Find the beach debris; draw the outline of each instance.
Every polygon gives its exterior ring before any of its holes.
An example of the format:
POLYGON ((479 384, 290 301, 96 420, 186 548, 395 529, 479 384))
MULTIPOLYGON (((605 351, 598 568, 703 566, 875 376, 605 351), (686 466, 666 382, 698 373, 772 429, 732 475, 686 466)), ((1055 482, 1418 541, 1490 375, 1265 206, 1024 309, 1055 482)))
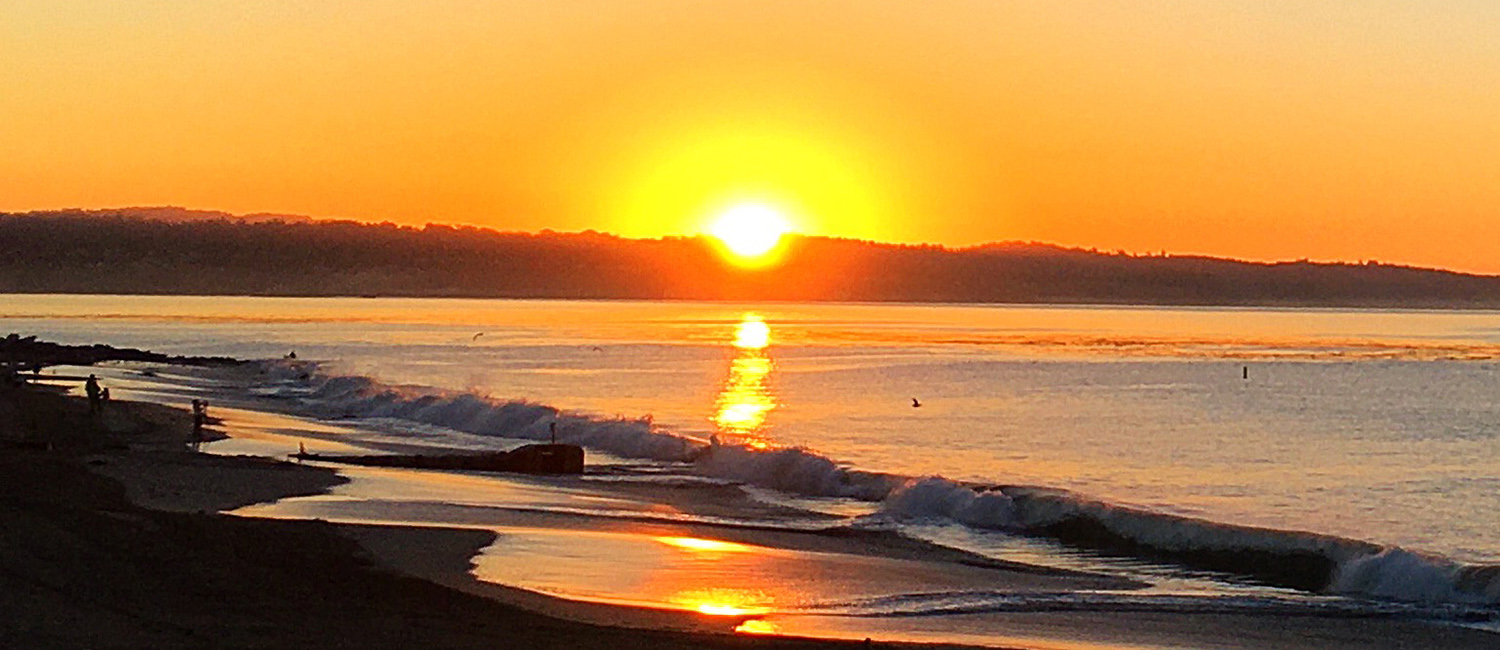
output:
POLYGON ((488 471, 536 474, 582 474, 584 467, 584 449, 578 445, 554 444, 530 444, 505 452, 453 454, 367 455, 331 455, 308 453, 299 444, 299 452, 290 456, 299 461, 310 460, 354 465, 427 469, 488 471))

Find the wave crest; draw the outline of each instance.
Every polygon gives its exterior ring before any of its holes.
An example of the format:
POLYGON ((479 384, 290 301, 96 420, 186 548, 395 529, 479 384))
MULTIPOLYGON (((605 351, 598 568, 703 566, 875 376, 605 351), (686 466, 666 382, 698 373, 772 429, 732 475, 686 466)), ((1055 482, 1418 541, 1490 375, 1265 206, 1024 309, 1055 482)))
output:
POLYGON ((1471 565, 1360 541, 1304 532, 1238 526, 1098 502, 1061 490, 1011 486, 989 487, 964 484, 940 477, 913 478, 854 469, 807 449, 715 444, 660 428, 649 419, 596 418, 526 401, 503 401, 480 395, 386 385, 367 377, 323 374, 315 362, 279 360, 263 364, 269 383, 254 390, 257 395, 292 400, 312 415, 331 418, 348 417, 393 418, 439 426, 471 434, 527 440, 548 440, 551 424, 556 423, 557 439, 622 457, 691 464, 699 474, 809 496, 852 498, 881 503, 881 513, 895 519, 945 519, 973 527, 1050 537, 1072 545, 1253 577, 1269 584, 1319 592, 1412 602, 1500 605, 1500 565, 1471 565))

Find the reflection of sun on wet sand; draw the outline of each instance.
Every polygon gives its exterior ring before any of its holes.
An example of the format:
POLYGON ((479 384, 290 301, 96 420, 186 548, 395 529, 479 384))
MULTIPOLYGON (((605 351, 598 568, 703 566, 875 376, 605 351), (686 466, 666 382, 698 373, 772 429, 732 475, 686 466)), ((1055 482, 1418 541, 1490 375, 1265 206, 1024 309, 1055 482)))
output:
MULTIPOLYGON (((798 641, 673 635, 656 629, 959 642, 1054 648, 1174 647, 1313 648, 1415 647, 1492 648, 1494 634, 1395 618, 1378 619, 1267 612, 1217 613, 1115 605, 1099 596, 1139 594, 1136 584, 1120 579, 997 561, 883 531, 839 526, 840 517, 804 513, 798 529, 716 524, 715 517, 752 513, 781 521, 788 514, 732 485, 710 483, 685 490, 679 485, 588 480, 361 468, 341 472, 350 480, 327 495, 303 497, 238 512, 326 522, 267 522, 248 517, 152 514, 114 499, 105 509, 127 516, 92 516, 57 506, 84 497, 62 473, 28 487, 32 457, 0 477, 0 499, 35 498, 31 512, 79 529, 80 540, 100 535, 113 551, 103 565, 62 567, 114 585, 143 566, 162 575, 173 620, 203 626, 225 646, 245 645, 250 627, 283 620, 296 633, 294 616, 320 617, 301 640, 410 640, 442 647, 502 639, 531 647, 714 647, 764 643, 780 647, 823 645, 798 641), (868 615, 896 600, 945 594, 1052 598, 1065 607, 913 616, 868 615), (255 551, 222 555, 220 543, 179 537, 186 529, 203 536, 224 525, 255 540, 255 551), (563 622, 459 595, 429 583, 578 622, 640 628, 631 632, 563 622), (371 572, 351 559, 356 552, 391 570, 421 578, 421 583, 371 572), (277 571, 275 592, 243 576, 277 571), (333 530, 359 542, 359 551, 330 535, 333 530), (301 606, 306 593, 322 600, 301 606)), ((132 498, 168 510, 209 511, 287 494, 316 492, 335 478, 324 470, 249 459, 185 453, 166 442, 142 446, 132 442, 127 450, 105 451, 94 468, 121 481, 132 498), (267 480, 273 475, 317 479, 298 489, 267 480)), ((348 434, 339 425, 223 407, 217 410, 233 439, 208 445, 228 452, 273 455, 294 450, 299 439, 311 446, 342 445, 348 434)), ((0 558, 18 572, 49 561, 33 550, 0 558)), ((37 529, 6 510, 0 541, 37 529)), ((0 572, 0 593, 15 593, 0 572)))
POLYGON ((1108 577, 1041 570, 1019 571, 997 562, 984 567, 984 558, 943 551, 922 543, 891 538, 869 545, 843 535, 811 532, 771 531, 633 523, 601 524, 580 519, 547 528, 498 528, 499 539, 476 560, 475 574, 481 579, 594 602, 680 609, 721 616, 740 616, 842 611, 840 604, 908 593, 999 589, 1020 593, 1108 589, 1133 589, 1141 585, 1108 577), (733 537, 735 542, 710 536, 733 537))
MULTIPOLYGON (((7 647, 494 647, 575 648, 746 647, 731 637, 572 623, 496 603, 496 598, 567 616, 569 605, 496 585, 479 585, 467 576, 470 556, 494 538, 489 532, 425 527, 332 525, 325 522, 258 519, 207 513, 283 496, 315 493, 342 480, 329 470, 256 458, 189 453, 191 419, 185 411, 116 399, 101 418, 87 414, 87 404, 46 391, 0 387, 0 568, 0 645, 7 647), (371 566, 369 558, 427 580, 415 580, 371 566)), ((636 609, 589 616, 597 621, 649 628, 731 632, 738 619, 703 615, 696 621, 636 609)), ((783 640, 774 647, 838 647, 833 642, 783 640)))

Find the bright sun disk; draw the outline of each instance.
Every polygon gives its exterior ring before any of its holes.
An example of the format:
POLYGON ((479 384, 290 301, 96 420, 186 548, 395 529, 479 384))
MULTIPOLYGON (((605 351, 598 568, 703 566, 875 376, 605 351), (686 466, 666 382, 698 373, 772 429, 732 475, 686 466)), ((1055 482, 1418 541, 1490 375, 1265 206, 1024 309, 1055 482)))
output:
POLYGON ((741 204, 728 209, 713 222, 708 231, 732 253, 745 260, 755 260, 766 255, 776 248, 782 237, 791 230, 789 223, 776 209, 760 204, 741 204))

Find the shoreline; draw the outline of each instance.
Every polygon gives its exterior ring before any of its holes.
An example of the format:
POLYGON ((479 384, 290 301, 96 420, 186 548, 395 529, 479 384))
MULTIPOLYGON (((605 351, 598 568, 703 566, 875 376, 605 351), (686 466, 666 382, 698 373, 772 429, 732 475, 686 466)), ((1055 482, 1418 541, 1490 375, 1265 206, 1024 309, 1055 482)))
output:
POLYGON ((646 617, 646 625, 625 630, 545 616, 501 601, 527 599, 522 590, 469 588, 452 579, 491 535, 464 530, 353 526, 323 522, 240 517, 216 511, 298 494, 317 494, 342 481, 333 470, 252 457, 222 457, 188 451, 189 414, 172 407, 140 402, 112 401, 105 416, 91 423, 84 400, 44 388, 26 387, 0 393, 0 404, 35 415, 29 422, 7 417, 0 429, 0 550, 0 647, 480 647, 506 642, 532 647, 613 648, 677 646, 715 648, 820 648, 863 647, 846 641, 709 633, 724 626, 712 617, 683 612, 680 620, 700 619, 699 626, 665 625, 646 617), (420 560, 400 574, 386 562, 396 555, 420 560))
MULTIPOLYGON (((44 431, 7 431, 0 416, 0 447, 9 451, 0 467, 0 510, 19 525, 6 522, 2 549, 22 549, 0 572, 0 592, 21 593, 48 578, 15 581, 38 571, 75 585, 97 580, 108 586, 102 599, 91 590, 51 588, 53 607, 67 612, 72 625, 61 626, 37 605, 17 605, 14 627, 0 628, 0 646, 71 647, 98 643, 98 634, 127 634, 123 647, 194 647, 183 639, 212 637, 225 648, 267 644, 264 628, 277 628, 275 645, 383 646, 425 643, 441 647, 466 647, 508 640, 543 647, 854 647, 859 643, 828 638, 848 634, 849 621, 815 617, 791 631, 820 638, 732 635, 740 618, 565 599, 481 580, 472 573, 476 553, 496 540, 491 532, 455 527, 391 526, 209 514, 290 496, 321 494, 345 481, 335 470, 253 456, 221 456, 187 451, 191 416, 178 408, 146 402, 113 402, 98 424, 88 421, 85 402, 48 389, 28 388, 24 398, 45 406, 44 431), (85 538, 102 528, 109 558, 70 567, 37 548, 39 528, 85 538), (152 576, 157 589, 131 593, 141 575, 152 576), (204 603, 233 602, 233 610, 204 610, 204 603), (51 436, 52 448, 37 447, 37 434, 51 436), (8 471, 16 465, 36 465, 36 472, 8 471), (204 575, 218 576, 206 586, 193 582, 204 575), (346 585, 362 585, 363 593, 349 594, 346 585), (48 494, 49 485, 77 486, 48 494), (487 623, 476 627, 469 615, 484 617, 487 623)), ((942 647, 994 647, 1067 648, 1144 647, 1318 648, 1413 647, 1489 648, 1496 640, 1494 633, 1400 619, 1355 619, 1284 615, 1126 611, 1047 611, 927 617, 920 619, 858 618, 858 628, 878 637, 907 639, 890 647, 937 642, 942 647), (924 635, 911 629, 929 624, 940 628, 924 635), (988 634, 968 637, 969 625, 988 634)))

